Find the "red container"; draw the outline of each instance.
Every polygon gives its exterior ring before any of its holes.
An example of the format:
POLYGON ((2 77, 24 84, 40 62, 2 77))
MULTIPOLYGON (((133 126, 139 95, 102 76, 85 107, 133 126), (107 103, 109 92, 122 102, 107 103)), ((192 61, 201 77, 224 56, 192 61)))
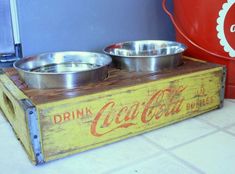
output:
POLYGON ((207 61, 224 65, 226 65, 227 69, 227 76, 225 94, 225 98, 235 98, 235 0, 192 0, 194 1, 186 0, 173 0, 174 4, 174 16, 167 10, 166 5, 166 0, 163 0, 163 8, 168 15, 171 19, 176 29, 176 40, 185 44, 188 46, 188 51, 187 49, 186 55, 198 58, 207 61))

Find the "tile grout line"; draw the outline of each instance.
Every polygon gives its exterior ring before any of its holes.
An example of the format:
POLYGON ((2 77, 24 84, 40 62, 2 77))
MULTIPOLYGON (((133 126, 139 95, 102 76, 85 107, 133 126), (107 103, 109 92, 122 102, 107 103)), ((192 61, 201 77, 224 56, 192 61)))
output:
POLYGON ((235 134, 231 132, 227 131, 229 130, 224 130, 225 133, 227 133, 235 138, 235 134))
POLYGON ((116 171, 120 171, 120 168, 124 169, 125 168, 130 167, 128 166, 132 166, 138 163, 141 163, 148 160, 153 158, 159 155, 164 154, 164 150, 163 152, 161 148, 159 152, 156 152, 153 154, 140 159, 135 160, 131 162, 121 165, 112 169, 110 169, 104 172, 101 173, 104 174, 109 174, 116 171))
POLYGON ((197 172, 201 174, 205 174, 206 173, 202 170, 198 168, 189 162, 185 160, 184 160, 173 153, 172 152, 168 152, 170 156, 171 156, 181 162, 185 165, 197 172))
MULTIPOLYGON (((170 156, 179 161, 188 167, 201 174, 205 174, 205 172, 193 165, 187 161, 184 160, 180 158, 170 151, 170 150, 163 147, 159 145, 151 140, 144 136, 142 137, 147 141, 151 143, 157 147, 170 156)), ((186 142, 185 144, 187 144, 186 142)))
MULTIPOLYGON (((198 140, 205 137, 212 135, 222 130, 219 129, 219 127, 214 127, 214 126, 212 127, 216 129, 212 131, 200 136, 196 137, 191 140, 189 140, 183 143, 181 143, 175 146, 169 148, 165 148, 163 149, 169 150, 173 150, 181 146, 183 146, 198 140)), ((150 139, 145 135, 142 136, 145 138, 145 139, 150 141, 152 142, 154 142, 150 139)), ((208 126, 213 126, 211 125, 210 125, 208 126)))
POLYGON ((231 127, 235 126, 235 123, 230 124, 224 127, 220 127, 211 123, 206 120, 205 120, 198 118, 197 119, 197 120, 203 123, 207 123, 206 124, 215 128, 219 130, 217 131, 227 131, 225 130, 231 127))
POLYGON ((191 140, 187 141, 186 142, 172 147, 167 149, 168 150, 172 151, 182 146, 184 146, 191 143, 199 140, 206 137, 210 136, 219 132, 219 130, 215 130, 213 131, 208 133, 195 138, 191 140))
POLYGON ((226 101, 231 103, 235 103, 235 100, 229 99, 226 100, 226 101))
POLYGON ((235 123, 234 123, 232 124, 231 124, 227 126, 220 128, 226 130, 234 126, 235 126, 235 123))

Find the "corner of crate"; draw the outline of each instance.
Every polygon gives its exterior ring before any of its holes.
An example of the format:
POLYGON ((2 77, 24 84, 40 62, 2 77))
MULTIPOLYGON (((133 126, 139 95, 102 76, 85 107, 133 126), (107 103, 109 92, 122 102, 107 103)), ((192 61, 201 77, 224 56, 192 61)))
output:
POLYGON ((41 147, 40 132, 39 128, 38 117, 35 106, 34 106, 29 98, 16 86, 6 74, 4 69, 0 69, 0 107, 3 112, 5 117, 11 126, 17 138, 22 145, 28 155, 28 156, 32 163, 36 165, 39 164, 44 163, 41 147), (24 129, 21 128, 24 127, 24 129))
POLYGON ((29 133, 30 137, 30 140, 32 147, 34 158, 35 159, 31 159, 32 161, 35 165, 39 165, 45 163, 44 158, 42 147, 41 138, 40 127, 39 123, 37 110, 35 106, 30 99, 21 99, 20 102, 25 112, 27 123, 29 133))
POLYGON ((224 105, 225 89, 225 87, 226 79, 227 71, 226 66, 222 66, 222 73, 221 82, 220 97, 220 104, 219 108, 222 108, 224 105))

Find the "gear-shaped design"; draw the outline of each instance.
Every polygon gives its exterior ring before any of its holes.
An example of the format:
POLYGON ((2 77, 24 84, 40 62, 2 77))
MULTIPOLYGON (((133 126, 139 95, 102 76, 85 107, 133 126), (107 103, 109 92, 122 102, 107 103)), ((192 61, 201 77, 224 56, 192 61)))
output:
POLYGON ((217 36, 220 40, 220 44, 223 46, 225 51, 228 52, 230 57, 235 57, 235 51, 228 42, 228 40, 226 38, 224 30, 224 24, 226 17, 227 14, 230 8, 234 5, 235 5, 235 0, 227 0, 227 2, 223 4, 222 8, 219 12, 219 16, 217 20, 217 24, 218 24, 216 28, 218 32, 217 36))

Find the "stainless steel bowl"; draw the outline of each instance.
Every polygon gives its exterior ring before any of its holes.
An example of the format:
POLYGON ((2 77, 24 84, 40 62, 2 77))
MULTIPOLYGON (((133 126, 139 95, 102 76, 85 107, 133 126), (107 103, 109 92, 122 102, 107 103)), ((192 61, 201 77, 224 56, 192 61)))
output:
POLYGON ((105 53, 113 58, 113 63, 116 68, 123 69, 130 71, 160 71, 166 69, 174 68, 182 64, 182 53, 186 50, 186 46, 180 43, 171 41, 151 40, 144 40, 140 41, 133 41, 121 43, 114 44, 107 47, 104 50, 105 53))
POLYGON ((28 57, 17 61, 13 64, 14 68, 18 71, 21 77, 26 83, 30 88, 38 88, 42 89, 51 88, 73 88, 85 84, 99 81, 103 80, 107 77, 108 73, 108 66, 112 60, 110 56, 104 54, 85 52, 79 52, 75 51, 73 52, 58 52, 41 54, 36 56, 28 57))

